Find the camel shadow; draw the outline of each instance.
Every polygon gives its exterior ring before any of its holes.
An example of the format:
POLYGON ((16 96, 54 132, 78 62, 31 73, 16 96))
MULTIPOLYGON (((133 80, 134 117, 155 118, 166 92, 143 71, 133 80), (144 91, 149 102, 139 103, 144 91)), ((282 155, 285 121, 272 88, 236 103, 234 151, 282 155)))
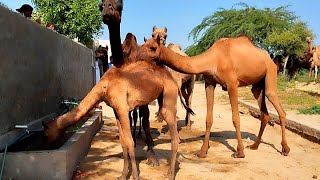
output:
MULTIPOLYGON (((237 139, 236 136, 236 132, 234 131, 219 131, 217 132, 211 132, 210 135, 210 139, 208 139, 212 142, 217 142, 222 144, 228 148, 230 150, 234 152, 236 152, 236 149, 229 144, 228 141, 228 140, 233 139, 237 139)), ((203 135, 196 137, 192 137, 188 138, 180 139, 181 140, 180 144, 197 141, 204 140, 204 135, 203 135)), ((249 139, 254 140, 258 137, 255 134, 247 132, 241 132, 241 136, 243 140, 245 139, 249 139)), ((261 140, 261 144, 265 144, 270 146, 271 147, 279 153, 281 153, 281 151, 274 146, 276 145, 261 140)), ((171 140, 169 139, 160 139, 156 141, 155 144, 159 144, 170 143, 171 140)), ((182 129, 180 128, 185 126, 185 125, 183 120, 179 120, 178 123, 178 131, 182 129)), ((168 131, 168 127, 167 125, 163 125, 161 129, 161 133, 167 133, 168 131)))
MULTIPOLYGON (((181 131, 183 127, 187 127, 186 123, 185 125, 185 120, 178 120, 177 123, 177 129, 179 133, 181 131)), ((166 123, 165 125, 163 125, 160 131, 160 132, 165 134, 166 133, 169 131, 169 128, 166 123)), ((191 121, 191 127, 192 125, 194 122, 195 121, 191 121)))

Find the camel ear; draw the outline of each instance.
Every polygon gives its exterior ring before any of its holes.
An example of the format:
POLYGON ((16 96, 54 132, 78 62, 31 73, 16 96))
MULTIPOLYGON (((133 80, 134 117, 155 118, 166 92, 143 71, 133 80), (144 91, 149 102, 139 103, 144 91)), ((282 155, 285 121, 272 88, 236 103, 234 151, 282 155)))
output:
POLYGON ((158 34, 156 41, 159 46, 160 44, 160 36, 158 34))
POLYGON ((49 128, 47 124, 43 121, 42 120, 42 125, 45 130, 49 128))
POLYGON ((147 40, 144 36, 144 42, 148 41, 147 40))
POLYGON ((167 28, 165 26, 164 30, 166 34, 167 32, 167 28))
POLYGON ((153 33, 157 28, 155 25, 153 28, 153 33))
POLYGON ((122 12, 123 8, 123 0, 117 0, 116 5, 118 11, 122 12))

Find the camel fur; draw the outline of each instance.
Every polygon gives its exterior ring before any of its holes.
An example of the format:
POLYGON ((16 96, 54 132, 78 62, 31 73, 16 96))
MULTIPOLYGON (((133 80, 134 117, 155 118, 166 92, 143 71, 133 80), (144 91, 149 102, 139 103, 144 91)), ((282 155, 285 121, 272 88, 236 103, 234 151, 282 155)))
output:
MULTIPOLYGON (((122 175, 117 179, 126 179, 129 172, 129 154, 131 163, 133 179, 138 179, 138 172, 135 157, 133 140, 131 134, 128 113, 135 108, 146 105, 154 100, 162 94, 163 98, 163 104, 161 109, 161 113, 168 125, 171 138, 171 157, 170 166, 168 173, 170 179, 175 179, 175 167, 178 144, 178 136, 176 120, 176 99, 178 95, 178 86, 168 71, 158 66, 153 61, 137 61, 133 63, 124 64, 124 59, 120 35, 120 27, 122 8, 122 0, 104 0, 99 6, 103 18, 103 22, 108 25, 110 36, 111 49, 114 59, 114 67, 110 68, 102 77, 101 79, 86 96, 77 107, 48 124, 44 130, 49 142, 55 140, 64 132, 66 128, 74 124, 87 114, 94 106, 98 102, 102 100, 108 105, 114 109, 117 121, 120 141, 123 151, 124 165, 122 175)), ((160 43, 160 38, 157 42, 160 43)))
POLYGON ((206 131, 204 141, 200 151, 197 154, 198 157, 205 157, 209 147, 210 132, 213 120, 213 115, 214 89, 218 83, 228 91, 232 112, 232 118, 233 124, 236 130, 236 135, 238 143, 236 152, 233 153, 232 157, 239 158, 245 158, 244 147, 242 141, 240 129, 240 119, 238 105, 238 92, 237 88, 243 86, 252 85, 252 92, 254 96, 258 101, 261 113, 261 124, 258 136, 254 143, 248 147, 251 149, 258 149, 264 129, 270 118, 267 109, 265 99, 265 95, 276 109, 278 113, 281 124, 282 138, 281 142, 283 155, 288 155, 290 149, 286 141, 285 130, 286 115, 279 101, 277 93, 277 67, 273 62, 267 53, 253 45, 249 38, 243 36, 235 38, 222 38, 215 43, 206 51, 199 55, 191 57, 186 56, 182 56, 165 47, 153 39, 148 40, 139 50, 141 54, 160 62, 181 73, 203 74, 205 78, 205 84, 207 104, 206 131))

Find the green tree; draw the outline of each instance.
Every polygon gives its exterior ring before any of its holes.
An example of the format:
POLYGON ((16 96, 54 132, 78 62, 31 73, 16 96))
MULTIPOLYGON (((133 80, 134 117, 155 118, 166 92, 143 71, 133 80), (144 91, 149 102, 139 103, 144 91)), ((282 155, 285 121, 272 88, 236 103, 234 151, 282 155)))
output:
POLYGON ((300 51, 304 51, 307 45, 305 41, 308 33, 312 33, 307 28, 304 23, 299 22, 295 14, 287 9, 287 5, 272 9, 271 8, 259 9, 247 5, 243 3, 239 3, 227 10, 222 8, 215 12, 211 15, 203 19, 203 21, 190 32, 189 37, 193 37, 195 43, 187 48, 186 53, 190 55, 196 55, 203 52, 213 45, 214 42, 223 37, 236 37, 240 35, 246 35, 259 47, 273 54, 282 52, 293 53, 297 53, 298 55, 302 55, 300 51), (283 43, 279 44, 276 39, 282 39, 283 43), (286 34, 286 32, 290 33, 291 35, 286 34))
POLYGON ((61 34, 63 34, 71 38, 78 38, 81 43, 86 44, 90 43, 93 38, 101 33, 102 26, 102 22, 100 13, 98 7, 99 0, 31 0, 34 4, 38 14, 40 14, 44 23, 51 22, 55 24, 55 29, 61 34))

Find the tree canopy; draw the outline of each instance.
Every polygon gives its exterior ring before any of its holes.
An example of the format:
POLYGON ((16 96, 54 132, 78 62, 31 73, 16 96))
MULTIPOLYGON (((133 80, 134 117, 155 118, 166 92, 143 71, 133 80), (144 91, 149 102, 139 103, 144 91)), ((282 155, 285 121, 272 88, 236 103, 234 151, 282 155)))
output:
POLYGON ((98 7, 99 0, 32 0, 38 13, 42 18, 45 23, 50 22, 54 23, 56 31, 67 36, 71 38, 78 38, 80 42, 86 44, 92 40, 94 36, 101 34, 102 22, 100 13, 98 7))
POLYGON ((221 8, 209 16, 204 18, 202 22, 198 25, 190 32, 189 37, 192 37, 195 43, 187 48, 187 54, 192 55, 196 55, 201 53, 211 47, 214 42, 223 37, 236 37, 242 35, 248 36, 253 42, 257 46, 273 54, 286 53, 296 54, 302 57, 303 51, 307 48, 306 37, 308 36, 312 36, 312 32, 308 30, 305 23, 299 21, 295 14, 287 9, 289 6, 283 6, 272 9, 271 8, 259 9, 247 5, 243 3, 238 3, 230 9, 221 8))

